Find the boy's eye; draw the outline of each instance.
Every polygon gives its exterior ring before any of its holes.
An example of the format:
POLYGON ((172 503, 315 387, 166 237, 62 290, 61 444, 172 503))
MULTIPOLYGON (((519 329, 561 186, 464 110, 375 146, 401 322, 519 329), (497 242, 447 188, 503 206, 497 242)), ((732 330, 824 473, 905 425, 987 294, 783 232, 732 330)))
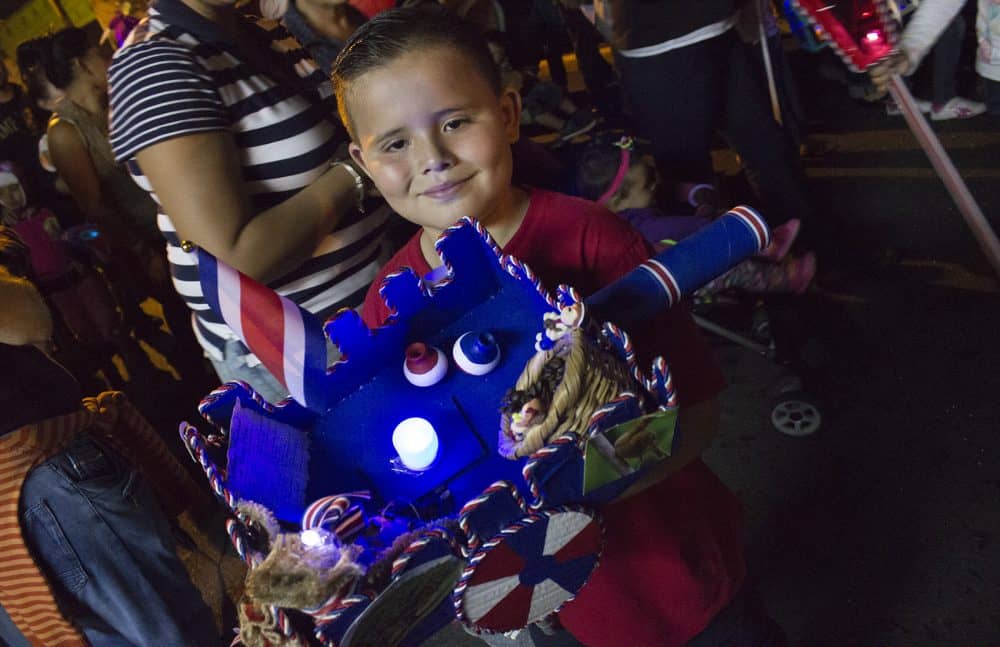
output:
POLYGON ((446 121, 442 129, 446 132, 450 132, 455 130, 461 127, 469 122, 469 118, 457 118, 446 121))
POLYGON ((385 143, 382 147, 383 152, 396 152, 400 151, 404 149, 406 145, 406 141, 401 139, 397 139, 395 140, 391 140, 385 143))

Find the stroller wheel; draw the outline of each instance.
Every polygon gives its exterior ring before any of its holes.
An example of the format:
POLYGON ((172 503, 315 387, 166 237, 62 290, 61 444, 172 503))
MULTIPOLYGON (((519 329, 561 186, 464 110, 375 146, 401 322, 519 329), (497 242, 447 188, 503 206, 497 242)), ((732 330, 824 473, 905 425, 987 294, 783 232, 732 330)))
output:
POLYGON ((771 423, 776 430, 787 435, 799 437, 813 434, 820 428, 822 418, 819 408, 808 394, 798 391, 783 394, 776 399, 771 411, 771 423))

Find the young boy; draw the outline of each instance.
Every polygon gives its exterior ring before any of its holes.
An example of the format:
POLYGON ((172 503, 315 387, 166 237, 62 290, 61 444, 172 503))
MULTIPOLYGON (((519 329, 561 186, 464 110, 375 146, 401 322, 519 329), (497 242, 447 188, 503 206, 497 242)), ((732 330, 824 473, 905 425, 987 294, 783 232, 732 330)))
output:
MULTIPOLYGON (((529 264, 547 287, 567 282, 586 295, 627 273, 649 256, 643 237, 606 209, 581 199, 511 185, 511 144, 518 139, 520 101, 516 92, 504 89, 483 38, 467 25, 437 13, 425 16, 418 11, 394 10, 379 15, 354 34, 334 65, 333 79, 341 116, 352 137, 351 154, 395 211, 422 228, 385 266, 367 294, 362 317, 373 328, 383 324, 390 313, 377 292, 385 276, 407 265, 421 276, 442 264, 433 246, 441 232, 463 216, 475 216, 504 250, 529 264)), ((580 595, 559 614, 563 625, 587 645, 681 645, 704 630, 738 592, 744 578, 739 502, 698 458, 716 431, 718 416, 716 397, 725 382, 685 310, 676 307, 637 335, 639 348, 668 358, 681 399, 682 448, 614 504, 605 506, 606 544, 601 563, 580 595)))

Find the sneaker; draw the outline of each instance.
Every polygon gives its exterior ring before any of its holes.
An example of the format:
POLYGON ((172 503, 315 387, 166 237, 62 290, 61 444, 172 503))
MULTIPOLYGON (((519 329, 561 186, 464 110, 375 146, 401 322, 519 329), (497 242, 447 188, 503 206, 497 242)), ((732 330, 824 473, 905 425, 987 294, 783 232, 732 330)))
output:
POLYGON ((772 230, 771 243, 758 255, 762 258, 775 262, 780 262, 787 254, 795 240, 799 232, 801 224, 800 220, 796 219, 792 219, 772 230))
POLYGON ((931 111, 931 119, 937 121, 955 119, 964 119, 974 117, 983 113, 986 111, 986 104, 956 96, 943 105, 939 104, 934 104, 931 111))
POLYGON ((787 268, 788 278, 788 289, 792 294, 801 295, 807 290, 816 272, 816 258, 814 252, 809 252, 797 259, 790 261, 787 268))
MULTIPOLYGON (((887 116, 900 116, 902 112, 895 100, 890 98, 885 101, 885 108, 887 116)), ((914 100, 919 110, 924 114, 928 114, 932 112, 933 106, 932 102, 914 98, 914 100)))

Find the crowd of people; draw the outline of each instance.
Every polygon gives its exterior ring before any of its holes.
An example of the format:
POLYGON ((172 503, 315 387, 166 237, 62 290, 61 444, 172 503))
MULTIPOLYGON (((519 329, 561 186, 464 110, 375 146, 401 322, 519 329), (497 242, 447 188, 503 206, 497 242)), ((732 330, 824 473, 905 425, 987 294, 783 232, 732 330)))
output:
MULTIPOLYGON (((0 433, 0 467, 17 471, 16 486, 4 486, 0 544, 20 568, 0 576, 0 636, 6 641, 84 640, 100 646, 157 634, 156 644, 215 644, 203 604, 172 555, 169 523, 157 510, 199 506, 204 498, 169 461, 158 440, 120 448, 97 418, 111 409, 136 438, 151 430, 120 394, 79 402, 105 389, 140 389, 149 358, 139 342, 155 338, 179 378, 198 386, 243 379, 272 404, 288 394, 206 300, 199 277, 198 249, 275 290, 322 319, 351 307, 374 329, 391 315, 378 293, 382 278, 406 266, 426 275, 440 265, 433 241, 461 216, 476 216, 504 251, 526 261, 549 287, 566 282, 588 295, 625 274, 652 253, 693 233, 724 211, 728 200, 717 184, 710 153, 720 132, 740 155, 775 239, 763 253, 702 288, 701 296, 722 292, 802 294, 814 279, 818 260, 803 242, 816 220, 800 162, 796 134, 776 120, 755 54, 768 29, 738 29, 774 18, 735 0, 688 3, 597 0, 594 13, 573 0, 265 0, 243 4, 222 0, 156 0, 138 21, 127 6, 111 27, 114 39, 73 27, 23 42, 14 61, 23 87, 0 65, 0 292, 0 350, 8 367, 0 396, 9 415, 0 433), (135 542, 115 549, 88 536, 87 520, 71 513, 82 490, 108 532, 135 542), (570 94, 561 54, 575 52, 587 91, 570 94), (160 306, 170 334, 142 307, 150 297, 160 306), (102 560, 106 550, 128 551, 134 561, 102 560), (612 46, 613 66, 599 52, 603 41, 612 46), (130 587, 117 582, 124 569, 132 572, 130 587), (153 489, 130 485, 147 478, 153 489)), ((672 456, 602 511, 608 531, 604 556, 588 587, 559 616, 561 627, 527 632, 534 644, 731 644, 783 644, 783 637, 746 582, 739 502, 698 458, 716 432, 724 378, 683 306, 632 332, 644 352, 667 357, 681 398, 682 441, 672 456)), ((963 118, 1000 110, 996 4, 980 0, 978 70, 986 80, 985 103, 959 97, 955 82, 962 1, 925 0, 904 34, 900 53, 873 71, 874 86, 883 90, 891 73, 910 73, 935 43, 932 119, 963 118)), ((516 644, 496 635, 493 644, 516 644)))

